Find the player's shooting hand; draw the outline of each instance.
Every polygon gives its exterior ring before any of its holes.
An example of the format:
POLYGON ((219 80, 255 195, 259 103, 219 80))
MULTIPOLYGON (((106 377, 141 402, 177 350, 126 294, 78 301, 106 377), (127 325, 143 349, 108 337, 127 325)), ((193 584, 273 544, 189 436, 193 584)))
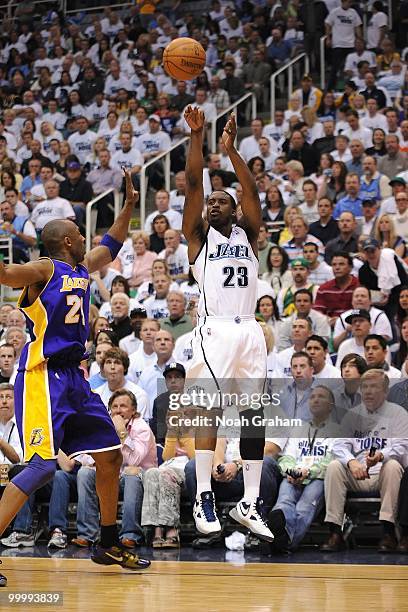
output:
POLYGON ((126 191, 126 197, 125 204, 128 203, 135 206, 139 200, 139 192, 135 189, 132 181, 131 172, 129 169, 122 168, 125 179, 126 191))
POLYGON ((188 105, 184 113, 184 118, 190 128, 192 132, 199 132, 203 130, 205 123, 205 119, 204 112, 196 107, 193 108, 191 105, 188 105))
POLYGON ((234 144, 237 133, 236 117, 234 113, 231 113, 230 117, 225 126, 223 132, 222 137, 222 141, 227 151, 232 149, 235 145, 234 144))

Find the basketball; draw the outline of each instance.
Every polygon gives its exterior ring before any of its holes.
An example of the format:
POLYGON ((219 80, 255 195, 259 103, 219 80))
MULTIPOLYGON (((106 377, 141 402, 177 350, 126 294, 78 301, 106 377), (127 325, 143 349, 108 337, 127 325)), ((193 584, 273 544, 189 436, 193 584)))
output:
POLYGON ((165 48, 163 55, 163 65, 166 72, 172 77, 179 80, 190 80, 201 74, 206 62, 206 54, 204 48, 198 42, 193 39, 185 37, 174 40, 165 48))

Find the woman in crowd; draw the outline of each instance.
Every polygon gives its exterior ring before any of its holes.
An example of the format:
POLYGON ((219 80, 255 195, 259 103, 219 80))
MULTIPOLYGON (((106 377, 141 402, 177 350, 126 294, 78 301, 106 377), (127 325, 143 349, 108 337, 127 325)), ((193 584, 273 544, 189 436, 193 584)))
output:
POLYGON ((329 118, 336 120, 337 109, 334 94, 332 91, 327 91, 322 98, 321 102, 317 111, 317 116, 322 119, 324 118, 328 119, 329 118))
POLYGON ((87 157, 85 161, 84 168, 87 172, 89 172, 99 167, 99 160, 98 155, 101 150, 106 149, 107 145, 105 138, 106 137, 100 136, 95 141, 92 146, 92 152, 87 157))
POLYGON ((301 112, 302 118, 308 127, 307 140, 308 144, 313 144, 316 139, 323 137, 324 134, 322 124, 319 120, 315 112, 312 108, 308 106, 304 106, 301 112))
POLYGON ((269 295, 265 295, 258 299, 256 308, 256 312, 261 316, 266 325, 270 326, 273 332, 276 343, 279 336, 280 317, 278 308, 276 304, 276 300, 269 295))
POLYGON ((257 156, 250 159, 247 164, 250 170, 254 177, 265 171, 265 163, 264 161, 261 157, 257 156))
POLYGON ((317 172, 310 175, 310 179, 315 183, 319 191, 328 178, 330 179, 333 173, 332 167, 334 162, 332 155, 328 153, 322 153, 320 157, 320 161, 319 166, 317 172))
POLYGON ((388 153, 385 147, 385 139, 386 135, 383 129, 379 128, 373 129, 373 134, 372 138, 373 142, 373 146, 368 148, 366 151, 367 155, 378 157, 382 157, 388 153))
POLYGON ((408 352, 408 317, 405 317, 402 322, 400 329, 400 342, 398 352, 394 355, 393 360, 393 365, 397 368, 401 370, 402 378, 408 378, 407 362, 408 352))
MULTIPOLYGON (((167 263, 164 259, 156 259, 153 263, 151 273, 152 280, 143 282, 138 289, 137 298, 139 302, 141 302, 154 293, 153 285, 153 281, 156 276, 163 275, 169 276, 169 267, 167 263)), ((169 291, 180 291, 180 286, 176 282, 172 282, 170 286, 169 291)))
POLYGON ((129 282, 130 287, 139 288, 144 281, 150 282, 152 278, 151 272, 153 263, 157 259, 157 255, 155 252, 148 250, 150 244, 150 240, 147 233, 141 231, 133 233, 132 240, 134 252, 134 260, 131 279, 130 277, 129 282))
POLYGON ((144 96, 140 100, 140 106, 146 110, 147 115, 154 113, 158 107, 158 92, 156 84, 154 81, 148 81, 146 87, 144 96))
POLYGON ((3 169, 0 176, 0 201, 3 201, 5 198, 5 191, 10 188, 16 188, 16 180, 15 175, 7 170, 3 169))
POLYGON ((170 228, 170 224, 167 218, 164 214, 159 214, 154 217, 152 224, 152 232, 149 237, 150 243, 150 250, 156 253, 160 253, 161 251, 165 249, 164 236, 165 231, 170 228))
POLYGON ((406 257, 406 245, 405 240, 401 237, 396 235, 395 225, 393 220, 388 214, 384 214, 379 217, 375 231, 375 237, 383 248, 393 249, 399 257, 404 258, 406 257))
POLYGON ((293 218, 295 217, 302 216, 301 209, 297 206, 287 206, 284 212, 284 218, 285 226, 280 234, 279 239, 279 245, 281 246, 293 238, 292 231, 291 233, 290 226, 293 218))
POLYGON ((284 211, 285 207, 282 195, 277 185, 273 184, 266 190, 265 206, 262 212, 262 220, 271 228, 270 237, 271 242, 278 243, 281 232, 284 226, 284 211))
POLYGON ((332 172, 330 177, 329 173, 326 177, 326 181, 322 183, 322 185, 318 193, 318 198, 327 197, 334 203, 338 201, 346 195, 345 188, 345 179, 348 171, 345 163, 340 161, 334 161, 332 167, 332 172))
POLYGON ((70 74, 68 71, 62 71, 60 81, 55 91, 55 97, 58 101, 60 107, 67 109, 69 105, 69 95, 74 88, 70 74))
POLYGON ((50 148, 50 141, 55 140, 62 141, 63 139, 62 133, 55 129, 53 125, 49 122, 43 121, 40 127, 40 138, 39 138, 42 143, 42 147, 46 156, 50 148))
POLYGON ((269 270, 262 275, 262 279, 269 283, 277 296, 281 289, 289 287, 293 281, 292 275, 289 269, 289 258, 287 253, 281 246, 273 245, 269 252, 267 262, 267 269, 269 270))
POLYGON ((59 158, 55 166, 56 171, 60 174, 65 175, 66 171, 66 167, 67 159, 71 154, 71 150, 70 145, 67 140, 66 142, 65 140, 59 143, 59 158))
POLYGON ((340 366, 341 376, 344 383, 344 389, 336 389, 335 396, 335 407, 333 415, 333 419, 340 424, 347 411, 361 403, 360 382, 361 377, 368 368, 365 359, 360 355, 356 353, 350 353, 342 359, 340 366))

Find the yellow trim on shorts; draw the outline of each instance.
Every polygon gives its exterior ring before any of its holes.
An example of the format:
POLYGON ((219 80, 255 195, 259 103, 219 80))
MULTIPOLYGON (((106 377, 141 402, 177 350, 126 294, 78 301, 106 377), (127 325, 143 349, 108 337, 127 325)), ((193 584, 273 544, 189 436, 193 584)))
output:
POLYGON ((43 363, 38 366, 24 372, 23 421, 23 431, 24 461, 27 462, 37 453, 41 458, 46 460, 55 458, 51 409, 51 403, 49 389, 47 364, 43 363))

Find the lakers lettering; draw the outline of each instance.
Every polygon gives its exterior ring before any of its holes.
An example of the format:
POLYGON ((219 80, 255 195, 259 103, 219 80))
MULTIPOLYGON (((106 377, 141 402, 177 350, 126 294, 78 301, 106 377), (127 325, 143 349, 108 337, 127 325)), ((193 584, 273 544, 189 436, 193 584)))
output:
POLYGON ((76 289, 81 289, 85 291, 88 289, 89 279, 78 277, 71 278, 69 275, 62 275, 62 286, 59 292, 69 292, 76 289))

